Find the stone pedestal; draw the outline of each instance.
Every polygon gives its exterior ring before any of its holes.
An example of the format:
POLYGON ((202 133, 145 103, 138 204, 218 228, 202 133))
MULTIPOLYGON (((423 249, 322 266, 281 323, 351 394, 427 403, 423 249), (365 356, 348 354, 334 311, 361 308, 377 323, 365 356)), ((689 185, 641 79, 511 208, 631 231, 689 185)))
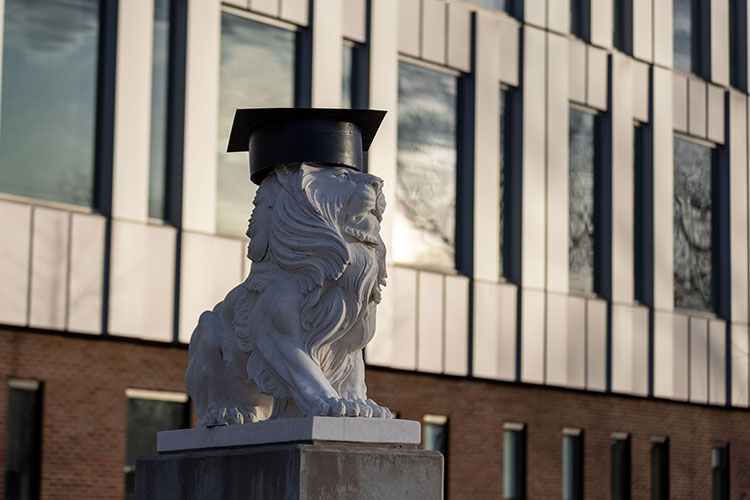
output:
POLYGON ((381 499, 385 500, 416 499, 437 500, 443 498, 443 457, 439 452, 416 450, 420 435, 419 422, 373 419, 312 417, 264 422, 208 429, 189 429, 158 433, 158 456, 139 458, 136 467, 136 500, 176 500, 221 499, 225 500, 274 499, 305 500, 320 499, 381 499))

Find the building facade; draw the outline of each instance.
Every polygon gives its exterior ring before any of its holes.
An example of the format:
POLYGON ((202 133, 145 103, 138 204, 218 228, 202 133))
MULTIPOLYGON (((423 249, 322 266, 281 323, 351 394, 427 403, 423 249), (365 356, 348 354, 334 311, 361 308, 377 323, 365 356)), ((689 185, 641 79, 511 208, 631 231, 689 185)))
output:
POLYGON ((388 204, 381 233, 389 249, 389 279, 379 311, 377 335, 365 352, 371 396, 403 417, 423 421, 423 445, 445 453, 447 498, 750 498, 749 329, 749 234, 748 13, 747 0, 57 0, 0 0, 2 72, 0 94, 0 373, 6 386, 0 390, 0 486, 9 498, 129 498, 137 455, 153 452, 155 430, 194 424, 183 382, 189 337, 200 313, 220 300, 249 270, 244 232, 253 203, 246 154, 224 153, 236 107, 366 107, 389 111, 367 156, 367 170, 383 178, 388 204))

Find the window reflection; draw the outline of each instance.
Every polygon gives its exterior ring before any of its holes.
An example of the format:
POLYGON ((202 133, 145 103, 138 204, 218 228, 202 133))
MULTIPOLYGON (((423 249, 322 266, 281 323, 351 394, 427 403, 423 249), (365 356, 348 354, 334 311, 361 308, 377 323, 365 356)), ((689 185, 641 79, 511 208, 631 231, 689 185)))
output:
POLYGON ((398 181, 396 193, 394 257, 399 262, 454 269, 455 265, 455 247, 456 168, 457 162, 456 123, 457 77, 404 62, 399 62, 398 136, 398 181))
POLYGON ((471 3, 492 9, 505 12, 508 11, 509 7, 510 0, 466 0, 471 3))
POLYGON ((352 80, 353 74, 353 63, 355 47, 352 43, 347 42, 343 44, 342 61, 342 108, 352 108, 352 98, 353 84, 352 80))
POLYGON ((569 286, 572 291, 594 292, 594 151, 595 115, 571 108, 569 115, 569 286))
POLYGON ((149 217, 164 219, 165 215, 167 112, 168 70, 169 48, 170 12, 170 0, 154 0, 154 9, 153 52, 152 76, 150 163, 149 204, 149 217))
POLYGON ((20 195, 87 206, 93 206, 95 120, 99 21, 99 9, 97 0, 5 0, 5 6, 0 133, 0 190, 20 195))
POLYGON ((693 71, 692 50, 693 25, 692 20, 692 4, 694 0, 673 0, 673 23, 674 67, 688 72, 693 71))
POLYGON ((676 307, 709 311, 713 311, 712 281, 712 148, 682 139, 675 138, 674 143, 674 299, 676 307))
POLYGON ((500 135, 499 139, 500 153, 499 175, 500 179, 499 192, 500 215, 499 220, 499 234, 500 238, 499 259, 499 267, 500 277, 505 275, 504 265, 505 243, 505 216, 506 208, 504 192, 508 149, 508 120, 507 116, 508 108, 507 101, 509 97, 509 90, 503 88, 500 91, 500 108, 499 112, 500 128, 500 135))
POLYGON ((255 189, 249 178, 248 158, 246 154, 227 154, 226 147, 233 118, 236 108, 269 107, 290 107, 294 105, 294 88, 295 32, 264 24, 227 13, 222 13, 222 21, 218 151, 217 231, 237 235, 245 234, 255 189))

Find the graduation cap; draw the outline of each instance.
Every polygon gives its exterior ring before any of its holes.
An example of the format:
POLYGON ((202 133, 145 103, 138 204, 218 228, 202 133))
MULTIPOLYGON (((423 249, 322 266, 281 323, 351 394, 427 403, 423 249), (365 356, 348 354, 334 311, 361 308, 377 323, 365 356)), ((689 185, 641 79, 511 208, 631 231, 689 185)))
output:
POLYGON ((363 162, 363 151, 367 151, 386 113, 378 110, 325 109, 309 108, 256 108, 252 109, 237 109, 229 139, 228 152, 249 151, 251 180, 259 185, 265 176, 277 165, 289 163, 314 162, 348 167, 361 171, 363 162))

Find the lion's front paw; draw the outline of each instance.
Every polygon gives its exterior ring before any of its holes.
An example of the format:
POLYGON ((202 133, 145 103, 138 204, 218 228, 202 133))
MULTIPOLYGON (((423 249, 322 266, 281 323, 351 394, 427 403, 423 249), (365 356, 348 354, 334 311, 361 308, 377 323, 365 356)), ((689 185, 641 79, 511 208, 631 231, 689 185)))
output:
POLYGON ((216 405, 208 408, 206 413, 198 423, 199 426, 208 427, 215 427, 239 424, 255 421, 254 415, 250 413, 246 414, 235 406, 216 405))
POLYGON ((376 403, 371 399, 367 399, 366 404, 371 408, 372 412, 372 418, 392 418, 392 414, 389 408, 381 406, 376 403))

